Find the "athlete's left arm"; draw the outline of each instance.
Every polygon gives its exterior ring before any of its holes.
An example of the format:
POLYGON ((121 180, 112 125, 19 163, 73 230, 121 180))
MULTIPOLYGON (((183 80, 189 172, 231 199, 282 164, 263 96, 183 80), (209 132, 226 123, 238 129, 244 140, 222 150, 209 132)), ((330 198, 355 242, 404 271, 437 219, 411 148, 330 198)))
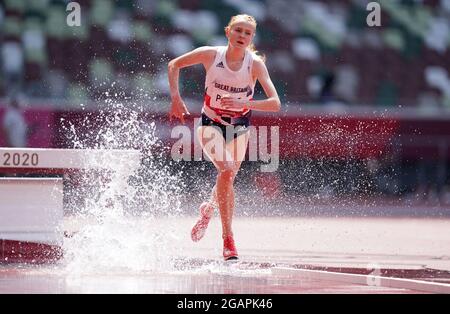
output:
POLYGON ((253 73, 254 75, 261 85, 268 99, 260 100, 253 100, 248 103, 247 107, 252 110, 266 111, 270 111, 274 112, 279 111, 281 106, 279 97, 272 81, 269 74, 265 63, 261 60, 256 59, 253 63, 253 73))

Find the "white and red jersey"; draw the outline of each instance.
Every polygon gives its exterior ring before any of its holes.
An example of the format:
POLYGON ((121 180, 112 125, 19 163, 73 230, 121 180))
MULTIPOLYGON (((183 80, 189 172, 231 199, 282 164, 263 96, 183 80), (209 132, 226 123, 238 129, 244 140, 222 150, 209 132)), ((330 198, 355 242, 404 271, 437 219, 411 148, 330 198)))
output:
POLYGON ((249 109, 244 109, 236 111, 222 110, 220 99, 225 96, 240 99, 245 99, 249 101, 253 98, 255 83, 252 77, 252 67, 255 56, 251 51, 246 50, 244 59, 241 68, 236 71, 232 71, 227 65, 225 57, 227 46, 218 46, 216 56, 214 62, 208 70, 206 74, 205 85, 205 92, 204 105, 201 111, 212 119, 223 124, 227 124, 220 117, 229 117, 233 118, 240 117, 247 115, 250 111, 249 109))

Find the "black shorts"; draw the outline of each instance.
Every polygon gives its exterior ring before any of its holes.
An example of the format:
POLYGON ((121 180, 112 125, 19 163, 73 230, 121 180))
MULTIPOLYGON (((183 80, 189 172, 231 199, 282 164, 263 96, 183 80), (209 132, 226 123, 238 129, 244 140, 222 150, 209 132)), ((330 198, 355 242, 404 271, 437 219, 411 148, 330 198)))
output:
MULTIPOLYGON (((228 142, 249 131, 250 121, 250 114, 243 117, 235 118, 233 120, 233 125, 229 126, 216 122, 207 116, 206 114, 202 113, 201 119, 199 125, 200 126, 215 126, 221 131, 222 135, 226 142, 228 142), (227 136, 227 132, 230 134, 227 136)), ((231 123, 231 118, 226 117, 222 117, 222 121, 223 120, 228 123, 231 123)))

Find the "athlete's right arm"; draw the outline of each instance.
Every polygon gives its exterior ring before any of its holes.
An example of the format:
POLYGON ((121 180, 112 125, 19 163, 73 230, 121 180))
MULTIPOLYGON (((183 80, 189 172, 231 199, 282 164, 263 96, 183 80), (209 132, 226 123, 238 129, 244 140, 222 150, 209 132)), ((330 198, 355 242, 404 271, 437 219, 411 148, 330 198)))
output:
POLYGON ((190 114, 179 93, 179 69, 198 64, 203 64, 203 65, 207 71, 215 59, 216 48, 206 46, 205 47, 201 47, 176 58, 170 61, 168 65, 168 75, 172 105, 169 115, 170 121, 174 117, 180 119, 183 124, 184 122, 184 115, 188 115, 190 114))

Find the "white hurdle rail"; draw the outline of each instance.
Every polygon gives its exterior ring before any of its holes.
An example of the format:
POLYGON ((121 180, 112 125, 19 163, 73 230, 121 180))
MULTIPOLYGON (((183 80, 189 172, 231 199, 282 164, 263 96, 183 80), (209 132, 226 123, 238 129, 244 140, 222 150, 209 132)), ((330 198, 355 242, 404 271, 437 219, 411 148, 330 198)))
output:
POLYGON ((16 173, 39 174, 39 177, 26 177, 12 176, 0 177, 0 262, 5 261, 12 256, 19 257, 23 255, 16 252, 18 245, 10 245, 17 242, 21 248, 26 244, 34 245, 39 244, 58 247, 62 244, 64 230, 61 231, 64 211, 63 198, 63 177, 48 176, 44 174, 51 173, 63 174, 67 171, 75 169, 87 169, 113 170, 119 168, 128 170, 130 174, 141 165, 141 153, 137 150, 106 150, 84 149, 54 149, 32 148, 0 148, 0 173, 16 173))
POLYGON ((111 163, 121 163, 125 166, 131 169, 139 166, 140 162, 140 151, 136 150, 77 149, 54 149, 32 148, 0 148, 0 172, 9 169, 52 169, 56 170, 75 169, 111 169, 111 163))

